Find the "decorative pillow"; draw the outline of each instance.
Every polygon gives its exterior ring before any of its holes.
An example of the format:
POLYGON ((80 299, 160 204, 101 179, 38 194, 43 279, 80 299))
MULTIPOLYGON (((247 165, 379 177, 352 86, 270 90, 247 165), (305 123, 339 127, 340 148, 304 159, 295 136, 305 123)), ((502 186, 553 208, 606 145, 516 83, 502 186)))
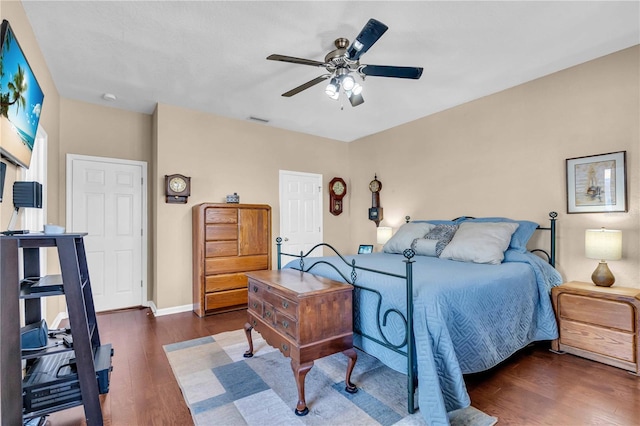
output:
POLYGON ((519 226, 519 224, 512 222, 493 223, 489 222, 477 222, 465 221, 460 225, 458 230, 451 241, 442 252, 440 256, 442 258, 468 262, 495 264, 500 264, 504 258, 504 252, 509 246, 510 241, 513 234, 519 226))
POLYGON ((416 255, 428 256, 437 257, 436 251, 436 247, 439 240, 423 238, 419 238, 414 240, 411 247, 414 251, 416 255))
POLYGON ((451 240, 458 229, 458 225, 442 224, 436 226, 428 232, 425 238, 430 239, 437 240, 436 249, 436 254, 439 258, 444 249, 451 240))
POLYGON ((416 223, 412 221, 401 226, 388 242, 383 246, 383 251, 387 253, 397 253, 401 254, 406 249, 411 248, 411 243, 417 238, 423 238, 435 225, 424 222, 416 223))
POLYGON ((501 217, 487 217, 485 218, 464 219, 465 222, 491 222, 493 223, 498 222, 517 223, 519 226, 512 236, 510 242, 509 249, 513 249, 522 252, 527 252, 527 243, 537 228, 538 228, 538 224, 534 222, 521 220, 517 220, 501 217))

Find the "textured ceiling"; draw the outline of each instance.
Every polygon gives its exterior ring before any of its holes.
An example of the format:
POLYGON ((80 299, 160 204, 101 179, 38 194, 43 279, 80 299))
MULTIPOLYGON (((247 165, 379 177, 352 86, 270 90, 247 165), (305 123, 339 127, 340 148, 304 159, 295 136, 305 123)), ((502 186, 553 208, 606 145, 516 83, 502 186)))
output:
POLYGON ((269 120, 268 125, 348 142, 408 122, 640 43, 640 1, 614 2, 529 2, 375 1, 279 2, 271 1, 22 1, 58 90, 63 97, 150 114, 158 102, 245 120, 252 116, 269 120), (352 108, 347 99, 331 100, 324 93, 324 84, 319 84, 288 99, 279 95, 324 73, 322 68, 265 60, 273 53, 322 61, 337 37, 355 38, 369 18, 374 17, 390 28, 361 59, 362 64, 417 66, 425 68, 420 81, 369 76, 363 84, 365 104, 352 108), (109 103, 101 98, 103 93, 115 93, 117 100, 109 103))

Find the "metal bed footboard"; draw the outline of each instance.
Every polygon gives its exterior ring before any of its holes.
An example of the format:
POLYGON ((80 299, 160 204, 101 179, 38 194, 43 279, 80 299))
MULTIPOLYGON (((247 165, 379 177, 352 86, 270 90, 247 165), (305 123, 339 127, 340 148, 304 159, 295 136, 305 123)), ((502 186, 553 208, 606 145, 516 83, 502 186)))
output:
MULTIPOLYGON (((299 259, 299 268, 291 268, 304 272, 311 272, 315 266, 322 264, 330 266, 334 270, 348 283, 354 286, 354 292, 362 291, 371 293, 377 297, 376 324, 380 339, 362 332, 355 321, 356 309, 353 310, 354 318, 354 333, 372 341, 407 358, 407 390, 408 412, 412 415, 415 411, 415 390, 417 386, 417 366, 413 320, 413 267, 415 252, 411 249, 406 249, 403 253, 406 270, 404 275, 358 266, 354 258, 350 263, 332 246, 326 243, 320 243, 311 248, 306 254, 302 251, 298 254, 284 253, 281 248, 282 238, 277 236, 276 240, 277 250, 277 267, 279 271, 282 266, 282 256, 289 256, 299 259), (406 316, 396 308, 389 308, 382 313, 382 295, 378 291, 356 283, 358 276, 358 271, 366 271, 405 280, 406 284, 406 316), (309 266, 305 266, 305 260, 315 249, 326 247, 335 253, 351 270, 349 278, 332 263, 323 260, 311 261, 309 266), (383 330, 390 314, 396 314, 405 325, 405 335, 403 341, 398 344, 392 343, 385 335, 383 330), (401 349, 406 345, 406 351, 401 349)), ((550 264, 555 267, 556 251, 556 212, 549 212, 550 227, 538 227, 539 230, 550 230, 550 247, 549 252, 542 249, 534 249, 530 251, 544 254, 550 264)), ((354 303, 358 303, 358 298, 354 296, 354 303)), ((410 222, 408 215, 405 221, 410 222)))
MULTIPOLYGON (((354 292, 362 291, 368 292, 376 296, 376 324, 380 339, 362 332, 357 325, 356 316, 356 310, 353 311, 354 319, 354 332, 359 335, 395 352, 407 357, 407 374, 408 412, 412 415, 415 411, 415 390, 417 386, 417 366, 415 352, 415 338, 413 330, 413 267, 415 252, 410 249, 405 250, 403 254, 405 258, 406 271, 404 275, 358 266, 354 258, 350 263, 333 247, 326 243, 320 243, 311 248, 306 254, 302 250, 299 254, 283 253, 281 249, 282 240, 279 236, 276 240, 277 250, 277 268, 281 269, 281 259, 283 255, 299 258, 299 268, 291 268, 310 273, 314 267, 321 264, 328 265, 340 275, 344 281, 354 286, 354 292), (376 290, 357 284, 358 271, 366 271, 400 279, 405 280, 407 316, 395 308, 389 308, 382 313, 382 295, 376 290), (313 251, 322 247, 326 247, 333 251, 351 270, 349 278, 333 264, 322 260, 312 261, 307 268, 304 261, 313 251), (403 341, 399 344, 392 343, 385 335, 383 330, 387 323, 388 316, 395 313, 405 325, 405 335, 403 341), (406 344, 406 351, 401 350, 406 344)), ((359 299, 354 296, 354 301, 359 299)))

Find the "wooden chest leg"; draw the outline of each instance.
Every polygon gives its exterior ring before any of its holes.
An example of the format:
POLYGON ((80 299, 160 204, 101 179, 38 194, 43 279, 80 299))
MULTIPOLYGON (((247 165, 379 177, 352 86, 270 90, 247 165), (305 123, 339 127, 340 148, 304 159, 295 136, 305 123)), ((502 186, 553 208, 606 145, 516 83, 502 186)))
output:
POLYGON ((342 352, 349 358, 346 375, 345 383, 346 387, 345 386, 345 391, 349 393, 357 393, 358 389, 351 381, 351 375, 356 363, 357 359, 357 354, 354 348, 350 348, 342 352))
POLYGON ((253 327, 250 323, 246 323, 244 327, 249 347, 248 351, 246 351, 243 355, 243 357, 248 358, 253 357, 253 345, 251 331, 253 327))
POLYGON ((296 408, 294 411, 296 415, 301 416, 307 415, 309 411, 306 405, 305 394, 305 379, 308 372, 314 365, 313 361, 301 364, 297 360, 291 359, 291 365, 298 390, 298 400, 296 408))

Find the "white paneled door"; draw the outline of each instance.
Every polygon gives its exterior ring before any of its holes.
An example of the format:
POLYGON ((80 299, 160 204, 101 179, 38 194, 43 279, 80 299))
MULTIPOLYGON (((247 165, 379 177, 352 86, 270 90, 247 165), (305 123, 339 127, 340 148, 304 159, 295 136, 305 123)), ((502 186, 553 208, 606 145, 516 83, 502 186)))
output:
POLYGON ((146 298, 146 259, 146 163, 126 160, 72 155, 67 156, 67 229, 72 232, 86 232, 85 247, 95 307, 97 311, 111 310, 143 305, 146 298))
MULTIPOLYGON (((322 203, 322 175, 300 172, 281 170, 279 178, 280 182, 280 236, 283 240, 282 245, 282 251, 286 253, 292 253, 299 254, 301 250, 305 253, 323 240, 322 203)), ((311 256, 322 256, 322 250, 316 250, 311 256)), ((282 257, 283 265, 292 258, 282 257)))

